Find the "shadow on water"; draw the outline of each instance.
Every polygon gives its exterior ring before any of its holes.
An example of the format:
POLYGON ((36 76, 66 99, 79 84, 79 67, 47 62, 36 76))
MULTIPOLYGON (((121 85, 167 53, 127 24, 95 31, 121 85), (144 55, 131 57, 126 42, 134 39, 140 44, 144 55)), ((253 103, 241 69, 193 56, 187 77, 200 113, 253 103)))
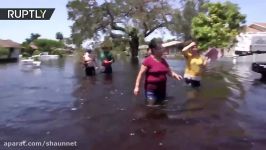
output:
MULTIPOLYGON (((266 86, 256 80, 257 76, 245 64, 235 65, 227 61, 212 64, 207 68, 202 82, 203 86, 199 89, 193 89, 186 87, 183 81, 168 80, 167 86, 168 90, 166 103, 159 107, 152 108, 145 106, 143 93, 138 97, 133 96, 133 88, 141 59, 133 61, 128 58, 120 57, 113 65, 113 75, 108 75, 97 72, 96 77, 85 77, 82 65, 74 58, 44 63, 38 75, 31 72, 21 72, 16 64, 11 64, 6 67, 0 66, 0 74, 4 82, 0 83, 0 98, 0 131, 1 141, 14 139, 19 140, 34 140, 77 141, 79 149, 90 149, 97 150, 112 149, 121 150, 150 149, 154 150, 159 149, 171 150, 182 149, 200 149, 204 150, 225 149, 238 149, 245 150, 262 148, 265 144, 266 121, 265 112, 266 103, 263 96, 266 86)), ((184 60, 167 60, 172 68, 179 73, 183 73, 184 60)), ((61 147, 60 149, 73 149, 73 147, 61 147)))

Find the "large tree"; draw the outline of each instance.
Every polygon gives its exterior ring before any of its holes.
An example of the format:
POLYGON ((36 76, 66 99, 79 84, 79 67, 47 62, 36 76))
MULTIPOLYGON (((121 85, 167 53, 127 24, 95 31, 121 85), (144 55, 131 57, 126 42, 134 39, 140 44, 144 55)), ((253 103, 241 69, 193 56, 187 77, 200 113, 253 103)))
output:
POLYGON ((209 0, 180 0, 179 7, 175 9, 175 11, 173 15, 173 22, 174 23, 170 24, 170 29, 172 33, 183 38, 184 40, 188 40, 191 39, 192 35, 191 34, 191 29, 192 19, 197 16, 200 12, 206 12, 206 9, 202 6, 210 1, 209 0))
POLYGON ((77 44, 81 44, 84 40, 92 38, 96 39, 104 34, 113 38, 119 37, 119 38, 123 37, 128 40, 131 51, 132 56, 134 57, 138 55, 138 49, 140 37, 144 38, 148 36, 157 29, 160 28, 165 27, 171 19, 171 7, 168 0, 112 0, 106 1, 100 4, 95 0, 72 0, 67 3, 68 13, 69 19, 74 21, 72 28, 72 37, 73 41, 77 44))
POLYGON ((209 47, 224 48, 230 47, 233 43, 233 42, 241 30, 241 25, 246 22, 245 21, 245 15, 241 14, 237 5, 230 2, 227 2, 223 3, 209 3, 204 5, 204 8, 208 9, 206 13, 201 13, 196 17, 193 19, 192 24, 192 31, 193 37, 198 41, 200 49, 208 49, 209 47))
POLYGON ((35 42, 33 41, 36 41, 41 35, 37 33, 31 33, 30 37, 25 39, 26 40, 22 43, 23 49, 22 51, 24 56, 31 56, 33 53, 35 49, 34 49, 29 45, 35 42))
POLYGON ((56 39, 57 39, 61 41, 64 39, 62 38, 64 38, 62 33, 61 32, 57 32, 56 35, 56 39))
POLYGON ((37 33, 31 33, 30 38, 27 38, 25 42, 25 43, 29 44, 40 37, 41 35, 37 33))

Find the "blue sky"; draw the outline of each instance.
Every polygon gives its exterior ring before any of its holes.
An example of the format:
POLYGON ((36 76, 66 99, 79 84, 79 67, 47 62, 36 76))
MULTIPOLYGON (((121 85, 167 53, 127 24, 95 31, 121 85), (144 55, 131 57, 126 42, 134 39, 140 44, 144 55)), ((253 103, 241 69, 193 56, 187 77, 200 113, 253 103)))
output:
MULTIPOLYGON (((11 39, 17 42, 22 42, 29 37, 31 33, 40 33, 42 38, 46 38, 55 39, 56 32, 62 32, 65 38, 70 36, 70 27, 73 23, 67 19, 67 12, 66 5, 69 0, 1 0, 1 8, 55 8, 54 14, 52 16, 50 20, 38 21, 14 21, 0 20, 1 27, 0 30, 0 39, 11 39)), ((266 15, 262 13, 265 12, 266 6, 266 0, 231 0, 231 2, 238 4, 241 12, 247 16, 246 20, 248 25, 254 22, 266 22, 266 15)), ((152 36, 158 36, 160 32, 152 36)), ((212 0, 215 1, 226 1, 224 0, 212 0)))

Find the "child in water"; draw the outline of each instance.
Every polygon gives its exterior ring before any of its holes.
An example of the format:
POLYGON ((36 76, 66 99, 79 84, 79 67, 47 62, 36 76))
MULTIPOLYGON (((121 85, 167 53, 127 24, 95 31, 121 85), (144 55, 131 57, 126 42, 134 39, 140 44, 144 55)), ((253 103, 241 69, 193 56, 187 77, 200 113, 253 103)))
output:
POLYGON ((94 76, 95 74, 95 68, 97 65, 96 61, 96 57, 93 53, 92 55, 92 50, 88 49, 83 56, 83 61, 85 68, 85 72, 87 76, 94 76))
POLYGON ((102 67, 103 65, 104 69, 103 73, 110 74, 112 73, 112 64, 114 61, 114 59, 112 53, 109 51, 111 50, 107 48, 109 47, 103 47, 103 49, 100 55, 100 58, 102 62, 102 67))
POLYGON ((145 82, 144 87, 145 91, 145 95, 148 106, 153 106, 157 104, 160 104, 165 100, 166 96, 166 83, 167 79, 166 75, 168 75, 174 78, 181 81, 182 77, 171 70, 168 64, 164 58, 162 58, 164 50, 162 46, 162 40, 160 39, 155 38, 150 41, 149 48, 151 49, 151 53, 150 56, 146 57, 143 62, 142 64, 136 80, 134 91, 134 95, 139 95, 140 91, 140 83, 144 75, 145 77, 145 82))
POLYGON ((203 68, 205 67, 207 63, 207 59, 200 55, 199 51, 195 42, 191 42, 190 44, 186 46, 182 49, 182 53, 184 56, 186 60, 186 65, 185 72, 184 76, 186 84, 190 85, 192 87, 200 87, 201 83, 200 83, 202 75, 203 68))

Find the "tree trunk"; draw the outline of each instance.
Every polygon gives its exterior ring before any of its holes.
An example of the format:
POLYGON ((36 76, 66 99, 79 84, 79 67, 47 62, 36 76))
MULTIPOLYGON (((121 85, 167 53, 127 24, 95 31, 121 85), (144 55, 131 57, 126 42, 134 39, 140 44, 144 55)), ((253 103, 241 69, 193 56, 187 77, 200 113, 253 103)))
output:
POLYGON ((133 39, 130 41, 129 42, 131 54, 132 59, 133 58, 138 56, 139 48, 139 44, 138 40, 134 39, 133 39))
POLYGON ((135 28, 131 30, 129 34, 130 38, 129 45, 130 45, 131 55, 132 58, 136 58, 138 55, 138 50, 139 52, 138 46, 139 48, 139 43, 138 30, 135 28))

